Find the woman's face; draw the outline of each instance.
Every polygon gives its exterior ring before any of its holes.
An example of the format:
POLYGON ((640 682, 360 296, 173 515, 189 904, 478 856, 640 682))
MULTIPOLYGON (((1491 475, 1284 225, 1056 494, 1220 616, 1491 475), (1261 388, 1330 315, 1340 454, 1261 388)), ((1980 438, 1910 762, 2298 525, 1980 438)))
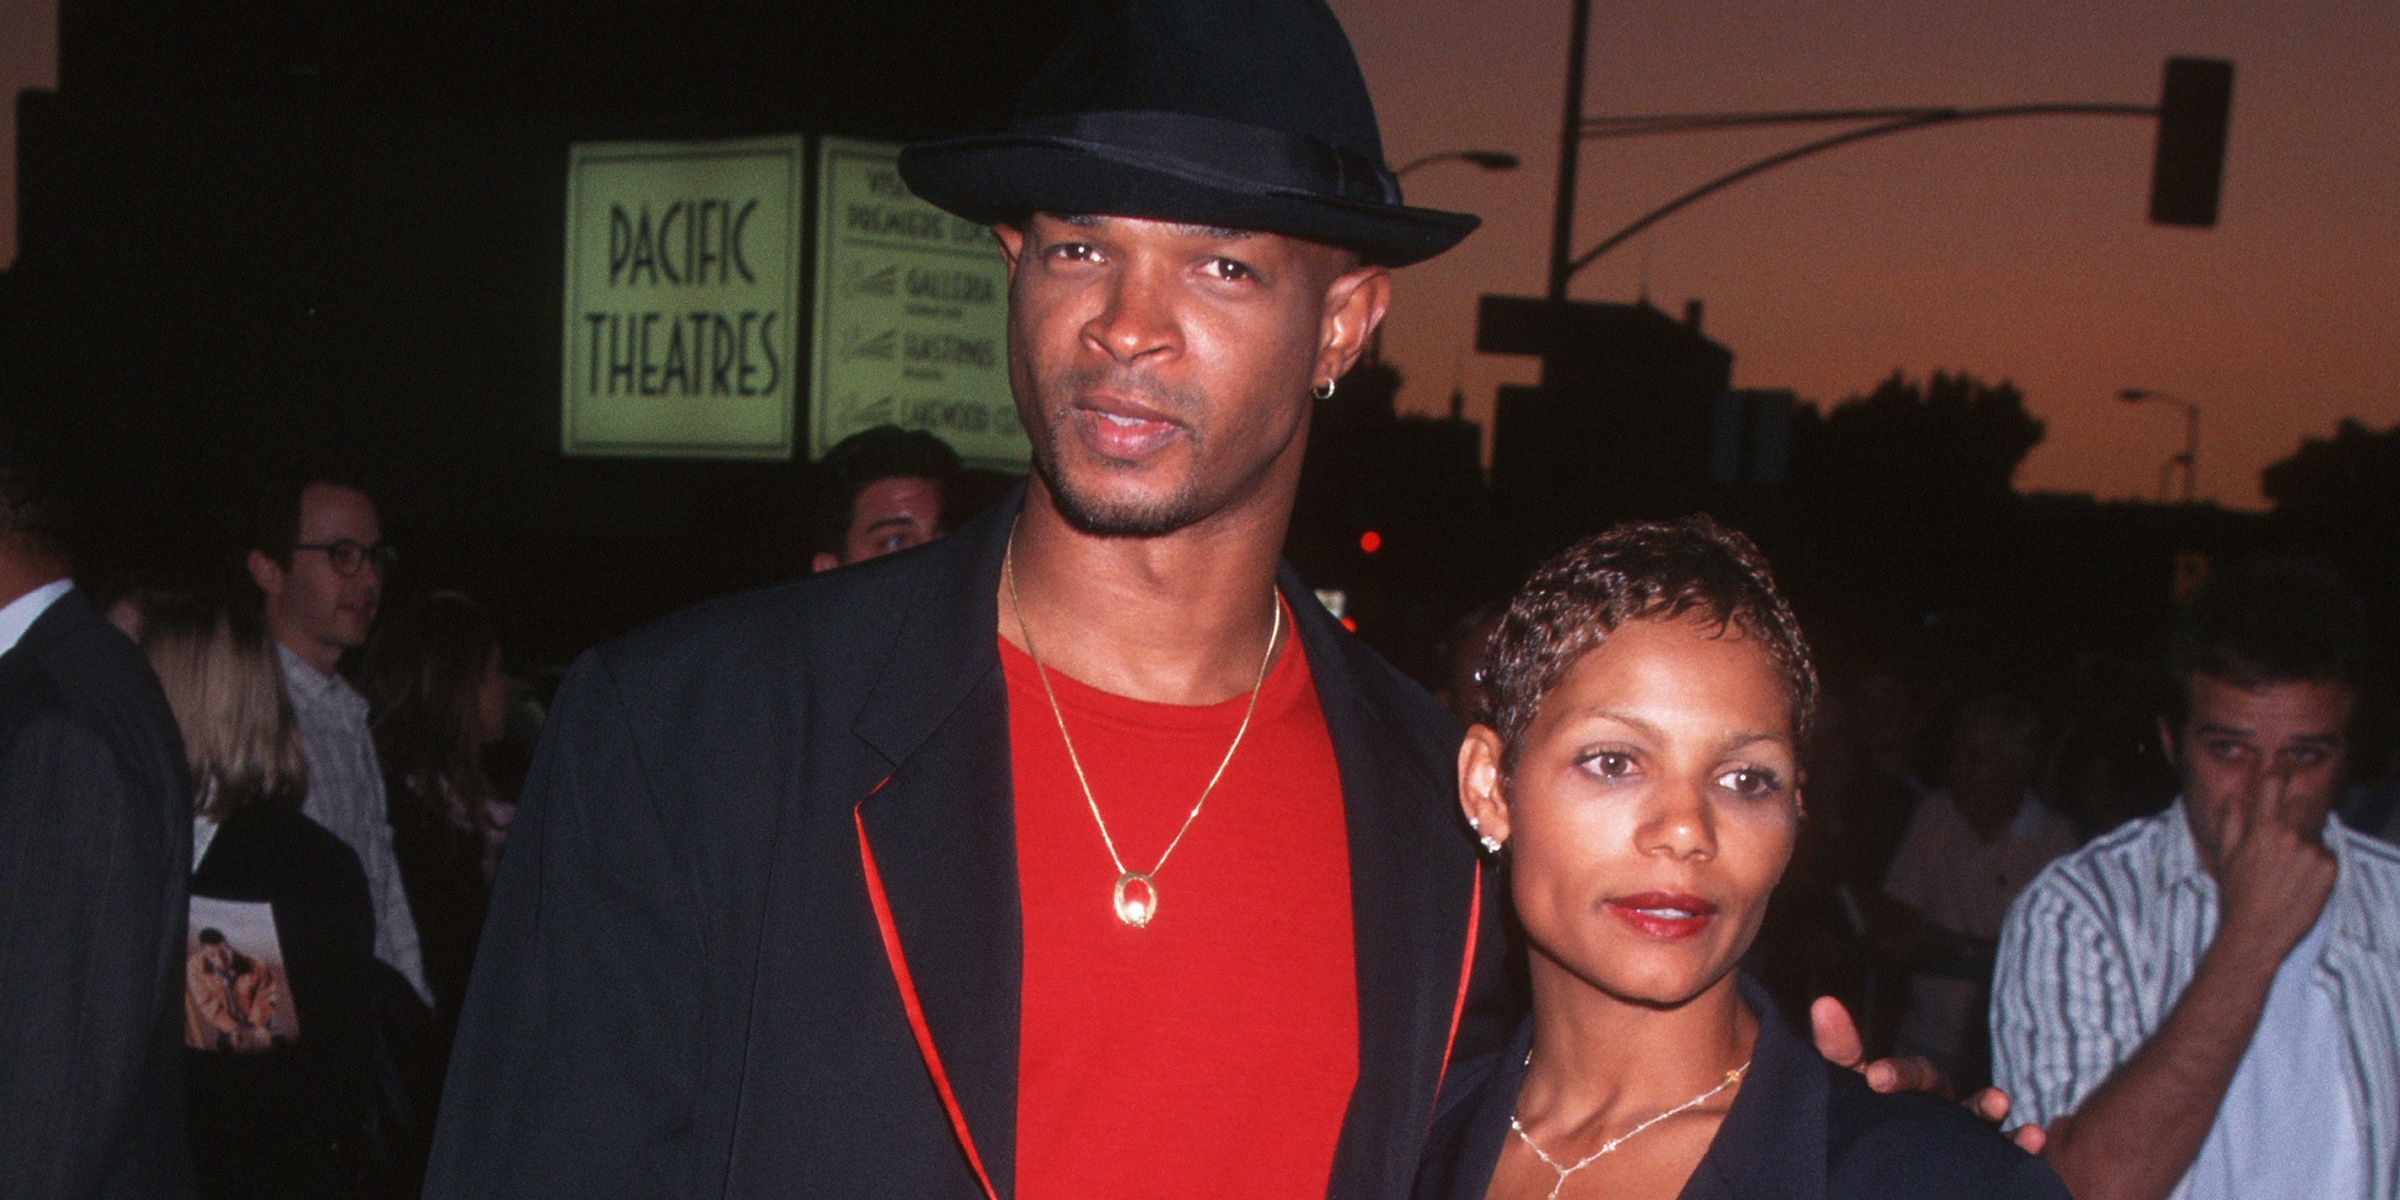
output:
POLYGON ((501 740, 507 734, 508 700, 513 682, 502 667, 502 653, 496 646, 491 653, 477 695, 481 743, 488 744, 501 740))
POLYGON ((1648 1005, 1680 1005, 1726 977, 1755 936, 1768 898, 1792 851, 1799 810, 1789 691, 1773 659, 1753 639, 1696 618, 1629 622, 1575 662, 1541 704, 1523 739, 1514 775, 1499 778, 1500 738, 1487 727, 1474 727, 1461 757, 1462 800, 1483 833, 1506 841, 1511 858, 1512 895, 1529 937, 1536 975, 1564 975, 1621 1000, 1648 1005))

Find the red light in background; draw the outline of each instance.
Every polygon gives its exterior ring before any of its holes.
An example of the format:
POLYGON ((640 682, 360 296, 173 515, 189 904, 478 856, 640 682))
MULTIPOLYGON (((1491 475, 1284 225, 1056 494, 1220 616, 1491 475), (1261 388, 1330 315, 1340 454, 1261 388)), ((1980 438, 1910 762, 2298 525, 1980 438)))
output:
POLYGON ((1376 552, 1382 544, 1382 538, 1378 532, 1370 530, 1362 534, 1359 544, 1362 551, 1371 554, 1376 552))
POLYGON ((1357 627, 1353 619, 1346 617, 1341 617, 1340 622, 1345 629, 1352 633, 1356 633, 1357 627))

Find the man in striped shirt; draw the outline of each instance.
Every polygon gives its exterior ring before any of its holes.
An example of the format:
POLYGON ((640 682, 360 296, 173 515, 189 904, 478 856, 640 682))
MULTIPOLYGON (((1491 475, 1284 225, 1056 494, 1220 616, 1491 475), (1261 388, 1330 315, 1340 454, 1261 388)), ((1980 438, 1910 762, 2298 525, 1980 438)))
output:
POLYGON ((2400 853, 2328 819, 2341 776, 2347 727, 2365 668, 2365 606, 2322 567, 2287 560, 2262 564, 2213 586, 2186 613, 2175 644, 2181 708, 2160 730, 2182 780, 2182 796, 2162 814, 2126 825, 2051 865, 2013 905, 2002 938, 1992 1011, 1997 1082, 2016 1100, 2016 1120, 2048 1125, 2047 1157, 2078 1198, 2387 1197, 2400 1193, 2400 936, 2400 853))

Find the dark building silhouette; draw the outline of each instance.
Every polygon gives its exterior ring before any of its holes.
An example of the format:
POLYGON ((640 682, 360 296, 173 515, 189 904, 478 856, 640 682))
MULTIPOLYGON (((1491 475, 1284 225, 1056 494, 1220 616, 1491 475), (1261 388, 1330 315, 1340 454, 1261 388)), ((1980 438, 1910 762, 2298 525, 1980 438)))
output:
POLYGON ((1541 385, 1502 388, 1494 424, 1492 477, 1495 505, 1517 522, 1517 537, 1535 556, 1622 519, 1680 514, 1696 508, 1706 491, 1719 400, 1728 390, 1733 353, 1700 332, 1700 306, 1694 302, 1681 322, 1648 305, 1574 301, 1556 306, 1540 299, 1485 296, 1479 316, 1478 351, 1542 356, 1541 385))
POLYGON ((1316 404, 1286 554, 1312 586, 1344 593, 1348 615, 1360 635, 1403 669, 1431 679, 1430 650, 1457 613, 1511 589, 1524 569, 1488 536, 1493 514, 1480 460, 1481 429, 1461 416, 1462 396, 1447 417, 1401 416, 1394 409, 1401 376, 1386 363, 1360 364, 1341 380, 1334 397, 1316 404))

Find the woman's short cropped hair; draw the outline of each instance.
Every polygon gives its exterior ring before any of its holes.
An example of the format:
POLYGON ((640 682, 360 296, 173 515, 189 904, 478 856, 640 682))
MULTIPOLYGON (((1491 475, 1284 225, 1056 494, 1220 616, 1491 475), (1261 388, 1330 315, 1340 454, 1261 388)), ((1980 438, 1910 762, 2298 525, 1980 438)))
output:
POLYGON ((1502 737, 1504 770, 1514 767, 1521 740, 1543 701, 1577 660, 1629 622, 1695 616, 1756 641, 1779 666, 1790 697, 1795 744, 1805 744, 1817 702, 1818 682, 1807 644, 1763 557, 1748 539, 1700 514, 1677 521, 1627 523, 1580 541, 1539 567, 1511 602, 1491 640, 1480 676, 1483 717, 1502 737))

